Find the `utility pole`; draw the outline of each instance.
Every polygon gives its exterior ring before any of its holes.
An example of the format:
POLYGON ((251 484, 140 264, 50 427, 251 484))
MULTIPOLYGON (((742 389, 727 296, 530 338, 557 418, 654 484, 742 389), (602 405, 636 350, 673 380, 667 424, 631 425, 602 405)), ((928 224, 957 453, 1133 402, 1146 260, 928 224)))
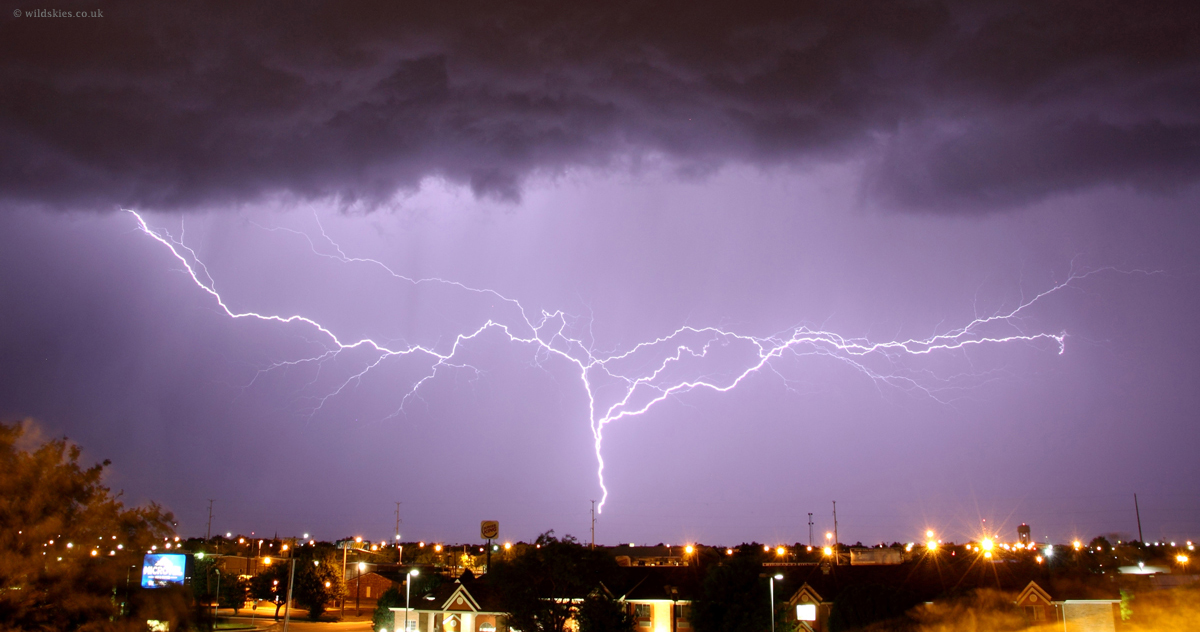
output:
POLYGON ((834 541, 833 545, 834 553, 834 565, 838 565, 838 525, 836 513, 836 501, 833 501, 834 536, 834 541))
MULTIPOLYGON (((344 585, 346 582, 346 572, 348 548, 347 547, 348 540, 343 540, 341 544, 343 551, 343 556, 342 579, 344 585)), ((346 587, 343 585, 341 602, 339 610, 339 615, 344 617, 345 611, 346 587)))
POLYGON ((291 562, 290 576, 288 584, 286 609, 283 628, 284 632, 287 632, 290 619, 290 606, 292 601, 295 570, 295 557, 292 557, 291 562))
POLYGON ((211 539, 211 524, 213 516, 212 512, 212 508, 214 499, 208 499, 209 504, 208 513, 208 524, 206 532, 206 542, 211 539))
POLYGON ((1141 524, 1140 519, 1140 511, 1138 507, 1137 495, 1135 492, 1134 496, 1135 504, 1135 514, 1137 518, 1137 522, 1139 535, 1139 542, 1144 543, 1141 524))
POLYGON ((595 545, 595 502, 594 498, 591 502, 591 549, 594 549, 595 545))
POLYGON ((400 542, 400 501, 396 500, 396 542, 400 542))
POLYGON ((813 519, 812 521, 813 513, 809 511, 808 516, 809 517, 808 524, 809 530, 808 545, 811 549, 813 538, 813 519))

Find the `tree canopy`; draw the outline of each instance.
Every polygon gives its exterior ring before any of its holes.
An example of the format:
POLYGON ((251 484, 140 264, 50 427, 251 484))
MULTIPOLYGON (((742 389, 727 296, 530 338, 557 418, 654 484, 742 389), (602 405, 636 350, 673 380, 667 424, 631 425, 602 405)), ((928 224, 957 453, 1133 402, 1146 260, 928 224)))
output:
POLYGON ((538 536, 534 547, 529 547, 512 559, 496 563, 489 573, 489 578, 499 590, 503 606, 509 616, 509 626, 527 632, 562 632, 574 613, 573 599, 582 599, 602 589, 604 581, 610 581, 619 570, 615 560, 605 552, 588 548, 568 535, 561 539, 555 538, 552 530, 538 536))
POLYGON ((8 630, 85 630, 120 629, 131 591, 128 584, 137 585, 142 554, 171 534, 172 515, 153 502, 145 507, 126 508, 101 481, 109 461, 87 467, 80 466, 81 448, 63 437, 42 441, 36 425, 29 421, 13 424, 0 423, 0 619, 8 630))

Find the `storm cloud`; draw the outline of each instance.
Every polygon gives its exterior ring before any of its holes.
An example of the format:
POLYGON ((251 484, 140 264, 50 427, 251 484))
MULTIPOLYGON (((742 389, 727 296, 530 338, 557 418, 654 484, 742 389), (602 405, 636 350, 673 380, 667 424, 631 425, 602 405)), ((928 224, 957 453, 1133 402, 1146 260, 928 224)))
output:
POLYGON ((0 24, 0 189, 8 204, 64 208, 147 207, 182 210, 217 207, 281 195, 375 207, 435 176, 469 186, 478 196, 517 201, 528 178, 582 168, 635 170, 644 159, 664 160, 685 174, 704 174, 728 164, 802 165, 811 160, 862 163, 866 195, 885 208, 972 213, 1027 204, 1058 193, 1111 184, 1152 192, 1191 186, 1200 174, 1200 13, 1192 3, 985 2, 593 3, 460 1, 429 3, 131 3, 61 7, 103 11, 103 18, 6 17, 0 24))

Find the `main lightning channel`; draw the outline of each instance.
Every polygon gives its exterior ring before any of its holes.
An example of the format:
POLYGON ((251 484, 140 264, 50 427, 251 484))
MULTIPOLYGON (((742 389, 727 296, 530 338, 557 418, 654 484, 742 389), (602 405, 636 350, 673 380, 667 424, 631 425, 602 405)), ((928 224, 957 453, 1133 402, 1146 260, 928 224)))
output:
POLYGON ((1079 280, 1108 268, 1070 273, 1066 279, 1022 302, 1014 309, 977 317, 962 326, 929 337, 875 342, 863 337, 847 338, 834 332, 799 326, 780 334, 758 337, 715 327, 683 326, 666 335, 639 343, 624 352, 599 354, 581 338, 568 335, 568 313, 542 311, 534 317, 519 301, 492 289, 474 287, 455 281, 436 278, 413 279, 397 273, 379 260, 348 256, 321 227, 321 236, 335 253, 320 251, 309 234, 285 228, 268 228, 294 233, 307 239, 314 254, 344 263, 377 266, 396 279, 409 284, 440 284, 471 293, 489 295, 515 308, 517 319, 510 324, 489 318, 477 327, 458 333, 447 350, 419 344, 391 344, 366 337, 355 340, 343 338, 321 323, 302 314, 285 315, 232 309, 195 251, 166 231, 152 229, 138 212, 130 210, 140 232, 167 248, 196 286, 209 295, 229 318, 302 325, 318 332, 326 350, 314 356, 274 363, 265 370, 309 362, 321 363, 347 350, 366 349, 378 356, 319 399, 313 413, 389 359, 406 357, 425 358, 428 369, 408 386, 394 415, 401 414, 411 398, 443 369, 474 368, 456 358, 469 343, 489 331, 501 332, 511 343, 533 347, 538 362, 556 357, 576 370, 587 399, 601 497, 596 510, 602 511, 609 494, 604 480, 603 438, 605 426, 620 419, 644 415, 662 401, 699 389, 726 393, 765 368, 778 373, 770 363, 789 354, 799 357, 814 355, 841 361, 876 383, 923 394, 939 401, 937 385, 904 373, 880 371, 868 365, 868 358, 881 358, 888 367, 904 356, 920 356, 962 350, 973 346, 1040 342, 1053 345, 1059 354, 1065 353, 1066 333, 1026 332, 1022 327, 1024 315, 1033 305, 1079 280), (679 377, 694 362, 706 360, 717 346, 742 348, 749 359, 737 370, 713 375, 713 371, 694 370, 694 374, 679 377), (618 385, 618 396, 605 403, 598 400, 598 383, 618 385), (999 325, 1009 329, 1009 333, 993 332, 999 325))

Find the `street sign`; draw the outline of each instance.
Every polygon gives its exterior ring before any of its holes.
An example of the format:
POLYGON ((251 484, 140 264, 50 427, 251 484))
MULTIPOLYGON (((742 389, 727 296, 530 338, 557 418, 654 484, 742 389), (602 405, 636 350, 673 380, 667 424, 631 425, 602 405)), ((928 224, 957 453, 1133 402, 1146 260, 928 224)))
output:
POLYGON ((481 538, 489 540, 498 538, 499 528, 498 521, 481 521, 481 538))

